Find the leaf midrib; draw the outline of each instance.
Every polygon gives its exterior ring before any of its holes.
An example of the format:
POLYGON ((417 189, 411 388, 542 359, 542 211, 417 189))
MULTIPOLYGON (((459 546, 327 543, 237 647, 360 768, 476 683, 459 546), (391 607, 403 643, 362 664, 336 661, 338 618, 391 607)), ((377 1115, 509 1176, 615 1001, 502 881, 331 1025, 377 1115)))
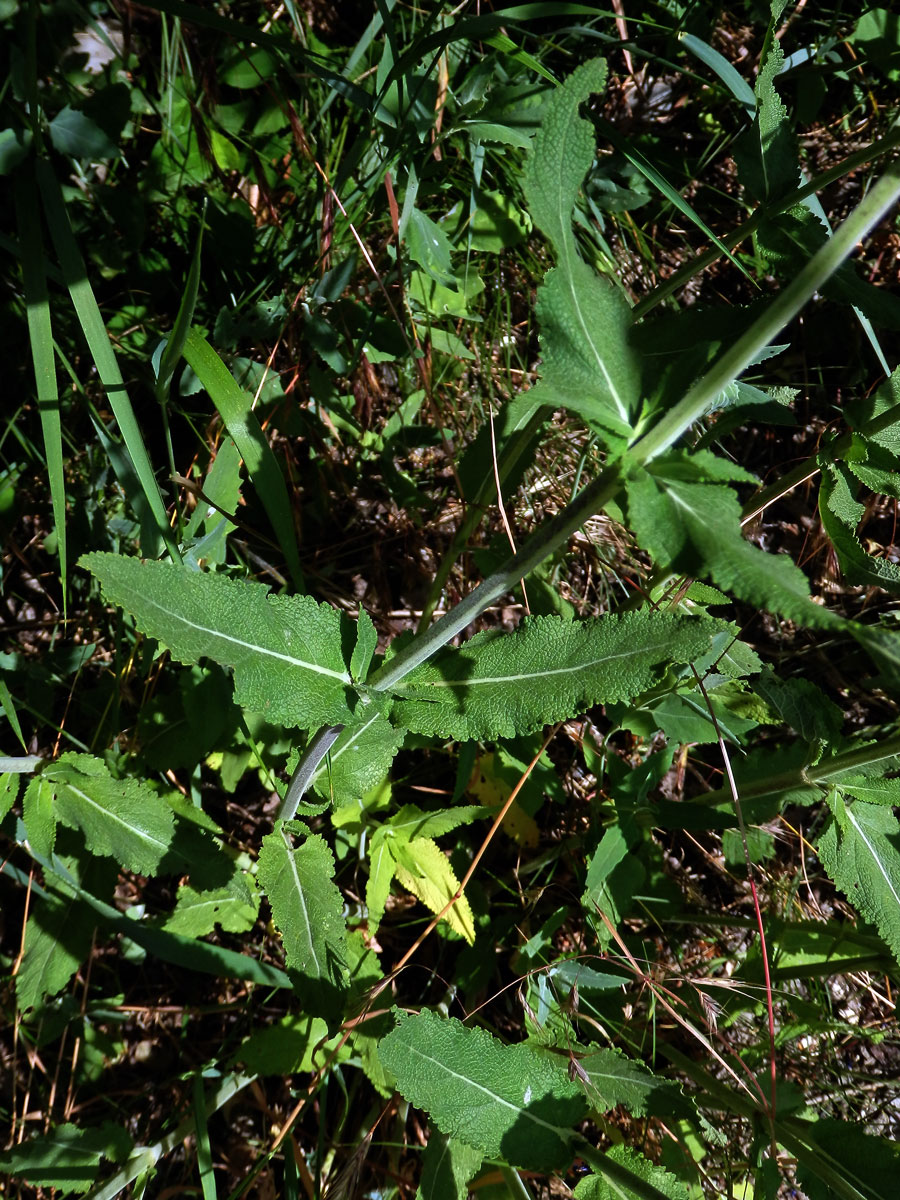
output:
MULTIPOLYGON (((525 1117, 534 1123, 553 1132, 566 1143, 572 1131, 565 1127, 549 1123, 523 1107, 510 1101, 469 1077, 456 1072, 444 1062, 424 1053, 416 1046, 406 1042, 405 1047, 408 1051, 419 1056, 426 1063, 431 1064, 456 1079, 481 1092, 505 1107, 525 1117)), ((537 1100, 553 1094, 545 1092, 537 1100)))
POLYGON ((417 680, 411 678, 394 686, 393 691, 401 692, 407 688, 414 689, 427 688, 471 688, 477 686, 521 682, 561 675, 574 675, 618 660, 636 657, 643 659, 661 650, 667 650, 671 644, 671 638, 658 644, 643 645, 637 650, 631 648, 597 658, 562 667, 545 669, 511 675, 497 675, 459 680, 417 680))
MULTIPOLYGON (((176 622, 201 632, 245 648, 258 654, 272 657, 304 669, 339 680, 343 684, 350 685, 351 681, 349 672, 341 672, 285 654, 270 648, 246 641, 218 629, 209 628, 192 621, 181 612, 169 610, 152 597, 141 597, 142 606, 152 606, 160 613, 176 622)), ((165 641, 164 634, 159 640, 165 641)))

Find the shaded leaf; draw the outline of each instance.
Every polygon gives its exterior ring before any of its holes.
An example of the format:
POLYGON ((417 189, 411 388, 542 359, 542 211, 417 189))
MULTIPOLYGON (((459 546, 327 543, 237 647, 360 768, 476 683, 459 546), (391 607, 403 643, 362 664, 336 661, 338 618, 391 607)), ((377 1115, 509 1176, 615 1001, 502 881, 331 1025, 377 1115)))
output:
POLYGON ((44 996, 54 996, 65 986, 90 952, 96 920, 90 910, 72 900, 58 900, 52 896, 36 902, 26 924, 24 955, 16 980, 16 996, 19 1009, 24 1012, 40 1003, 44 996))
MULTIPOLYGON (((634 1186, 629 1186, 628 1180, 621 1173, 611 1171, 609 1178, 599 1175, 591 1175, 579 1181, 574 1190, 575 1200, 647 1200, 647 1189, 639 1186, 641 1182, 653 1188, 661 1200, 688 1200, 688 1190, 685 1184, 664 1168, 656 1165, 640 1153, 622 1145, 611 1148, 604 1157, 612 1164, 623 1168, 636 1177, 634 1186)), ((592 1160, 593 1166, 602 1168, 602 1163, 592 1160)))
POLYGON ((198 891, 188 885, 180 887, 175 909, 167 919, 164 928, 168 931, 188 937, 198 938, 210 933, 217 925, 224 930, 237 933, 244 932, 252 927, 258 914, 259 898, 241 875, 236 875, 228 886, 205 891, 198 891))
POLYGON ((629 519, 640 543, 649 551, 658 564, 689 575, 710 579, 718 586, 755 605, 815 627, 840 627, 843 619, 810 600, 808 582, 802 571, 785 555, 767 554, 744 539, 741 533, 741 506, 735 493, 726 486, 653 478, 646 471, 633 472, 627 484, 629 519))
POLYGON ((35 1187, 56 1188, 64 1194, 85 1192, 96 1181, 101 1161, 123 1162, 132 1150, 133 1142, 126 1130, 109 1121, 98 1128, 80 1128, 72 1124, 60 1125, 46 1135, 31 1139, 0 1156, 0 1169, 25 1179, 35 1187))
POLYGON ((423 1159, 422 1176, 415 1200, 466 1200, 468 1193, 467 1185, 481 1166, 483 1158, 481 1151, 474 1149, 458 1139, 442 1134, 436 1130, 431 1130, 423 1159))
POLYGON ((832 819, 819 841, 817 848, 821 861, 834 882, 847 896, 865 919, 874 923, 896 958, 900 962, 900 824, 891 808, 858 801, 847 805, 837 793, 830 799, 832 819))

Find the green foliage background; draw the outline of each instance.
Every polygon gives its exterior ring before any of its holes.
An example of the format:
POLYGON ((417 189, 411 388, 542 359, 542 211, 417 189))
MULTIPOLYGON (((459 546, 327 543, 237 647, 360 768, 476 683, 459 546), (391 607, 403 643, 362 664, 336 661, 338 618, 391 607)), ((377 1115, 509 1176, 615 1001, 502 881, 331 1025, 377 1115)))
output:
POLYGON ((888 1200, 898 1167, 891 1088, 900 1064, 893 1006, 900 955, 900 640, 896 626, 900 304, 890 286, 896 253, 898 31, 888 9, 636 4, 616 17, 599 4, 263 6, 0 3, 6 85, 0 96, 7 408, 0 487, 6 644, 0 656, 3 957, 9 1139, 0 1154, 13 1194, 149 1195, 186 1187, 213 1196, 467 1195, 571 1188, 578 1197, 827 1196, 888 1200))

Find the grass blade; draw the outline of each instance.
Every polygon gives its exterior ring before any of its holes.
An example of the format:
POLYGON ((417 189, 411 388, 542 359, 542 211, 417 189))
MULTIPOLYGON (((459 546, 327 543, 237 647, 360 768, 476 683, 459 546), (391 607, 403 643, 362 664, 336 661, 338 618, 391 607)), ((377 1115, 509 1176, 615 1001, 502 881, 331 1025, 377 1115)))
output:
POLYGON ((43 436, 52 509, 56 531, 64 616, 67 604, 67 555, 65 487, 59 395, 46 276, 46 261, 41 234, 37 190, 34 179, 29 172, 23 171, 16 175, 16 209, 22 248, 23 279, 29 336, 35 377, 37 400, 43 436))
POLYGON ((209 394, 247 466, 248 472, 256 487, 286 559, 296 587, 300 591, 304 590, 303 574, 299 559, 295 532, 287 489, 276 459, 252 410, 252 398, 237 383, 217 353, 195 328, 186 337, 183 349, 184 356, 209 394))
POLYGON ((48 162, 40 160, 36 163, 36 172, 49 228, 69 292, 96 367, 141 485, 141 492, 128 496, 136 511, 141 516, 143 552, 146 557, 157 557, 163 543, 174 559, 180 562, 180 554, 168 522, 164 505, 136 417, 125 387, 121 372, 88 278, 85 264, 68 220, 59 183, 48 162))

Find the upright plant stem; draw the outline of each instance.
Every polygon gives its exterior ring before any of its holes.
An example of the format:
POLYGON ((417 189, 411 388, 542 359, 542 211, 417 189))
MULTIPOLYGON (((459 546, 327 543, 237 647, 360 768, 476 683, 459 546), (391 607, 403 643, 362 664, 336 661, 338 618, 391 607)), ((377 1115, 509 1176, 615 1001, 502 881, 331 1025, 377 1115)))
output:
POLYGON ((892 164, 826 244, 817 252, 789 285, 774 298, 767 309, 674 408, 664 415, 631 449, 631 457, 640 463, 648 462, 671 446, 702 414, 713 399, 732 382, 800 311, 805 304, 827 281, 865 236, 892 208, 900 195, 900 165, 892 164))
MULTIPOLYGON (((625 464, 640 467, 671 447, 694 422, 699 420, 719 393, 737 378, 849 256, 860 240, 884 217, 900 196, 900 165, 892 164, 831 238, 757 320, 668 413, 630 447, 625 464)), ((506 593, 616 496, 623 482, 626 467, 620 462, 607 467, 561 512, 532 535, 524 545, 447 614, 429 628, 415 637, 405 648, 378 669, 367 682, 369 689, 385 692, 460 633, 488 607, 506 593)), ((294 779, 303 771, 311 777, 325 753, 308 763, 306 758, 318 750, 320 730, 299 763, 294 779)))

